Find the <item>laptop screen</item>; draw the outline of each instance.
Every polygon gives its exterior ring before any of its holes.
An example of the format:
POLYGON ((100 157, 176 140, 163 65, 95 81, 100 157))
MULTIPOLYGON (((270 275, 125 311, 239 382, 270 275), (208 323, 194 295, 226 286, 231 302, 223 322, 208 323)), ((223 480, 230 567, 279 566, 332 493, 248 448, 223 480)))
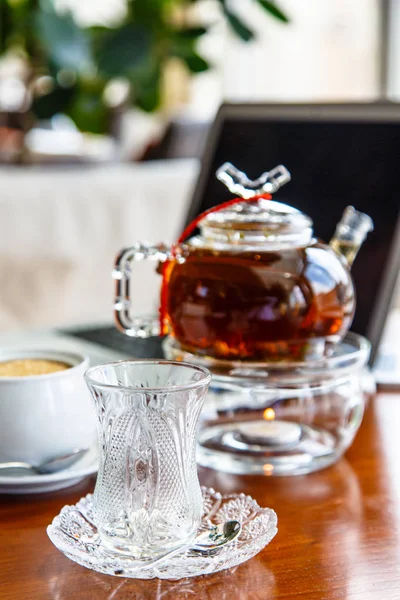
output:
POLYGON ((352 330, 365 335, 371 333, 371 318, 394 241, 400 210, 399 176, 400 168, 400 123, 389 120, 376 122, 359 120, 314 120, 274 118, 248 116, 220 118, 217 135, 211 134, 204 163, 205 172, 201 175, 190 218, 208 208, 231 198, 232 194, 215 177, 215 172, 222 163, 229 161, 253 179, 280 163, 291 171, 292 181, 284 186, 273 198, 302 210, 313 219, 315 236, 328 242, 332 235, 345 207, 351 205, 372 217, 375 227, 361 249, 352 269, 357 292, 357 307, 352 330))

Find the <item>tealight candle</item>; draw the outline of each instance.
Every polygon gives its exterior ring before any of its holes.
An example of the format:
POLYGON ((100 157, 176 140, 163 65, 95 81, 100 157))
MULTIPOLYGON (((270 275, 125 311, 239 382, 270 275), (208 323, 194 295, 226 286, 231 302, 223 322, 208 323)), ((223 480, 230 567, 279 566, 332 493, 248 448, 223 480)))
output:
POLYGON ((248 444, 267 445, 287 445, 297 443, 301 437, 301 427, 296 423, 278 420, 263 420, 265 421, 244 423, 239 426, 237 430, 240 436, 241 440, 248 444))

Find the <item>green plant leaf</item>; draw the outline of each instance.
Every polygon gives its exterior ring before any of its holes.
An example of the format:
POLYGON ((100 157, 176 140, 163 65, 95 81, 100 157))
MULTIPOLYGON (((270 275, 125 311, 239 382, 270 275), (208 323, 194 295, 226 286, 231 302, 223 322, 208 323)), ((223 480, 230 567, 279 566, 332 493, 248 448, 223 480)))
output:
POLYGON ((159 107, 161 100, 161 64, 152 57, 147 63, 140 68, 132 71, 130 78, 132 89, 132 103, 147 112, 152 112, 159 107))
POLYGON ((2 53, 6 50, 7 46, 7 39, 12 30, 11 14, 11 10, 8 4, 5 0, 0 0, 0 53, 2 53))
POLYGON ((159 82, 153 82, 151 85, 149 84, 144 87, 137 92, 135 96, 135 105, 147 112, 153 112, 159 107, 161 99, 161 95, 160 86, 159 82))
POLYGON ((63 88, 57 85, 56 87, 48 94, 34 98, 31 109, 34 115, 39 119, 49 119, 58 113, 65 112, 72 101, 76 93, 76 87, 67 88, 63 88))
POLYGON ((275 18, 285 23, 289 23, 291 21, 290 20, 286 14, 273 2, 269 0, 257 0, 260 5, 275 18))
POLYGON ((37 30, 37 37, 41 44, 45 49, 50 59, 57 67, 82 71, 89 70, 91 63, 91 57, 89 37, 85 31, 79 28, 69 14, 59 15, 53 12, 47 12, 43 10, 38 10, 35 15, 35 23, 37 30))
POLYGON ((182 38, 175 38, 172 42, 169 52, 170 56, 176 57, 181 59, 192 73, 198 73, 206 71, 210 68, 209 64, 203 57, 199 55, 195 48, 196 46, 196 40, 194 39, 184 37, 182 38))
POLYGON ((150 55, 145 62, 132 69, 127 76, 131 86, 131 102, 133 106, 137 106, 147 112, 151 112, 155 110, 159 107, 161 100, 161 70, 162 66, 160 61, 154 55, 150 55))
POLYGON ((208 70, 210 67, 209 63, 195 51, 193 51, 189 54, 181 57, 187 66, 189 70, 193 73, 200 73, 208 70))
POLYGON ((144 24, 149 29, 158 28, 159 25, 165 25, 165 16, 168 11, 170 5, 174 8, 178 2, 176 0, 128 0, 127 5, 129 22, 132 22, 144 24))
POLYGON ((71 117, 77 127, 81 131, 99 134, 103 134, 109 132, 110 111, 104 102, 101 94, 90 91, 79 89, 72 102, 64 112, 71 117))
POLYGON ((233 13, 224 6, 224 12, 227 19, 230 25, 233 30, 243 41, 248 42, 254 39, 255 35, 253 31, 247 27, 247 25, 233 13))
POLYGON ((152 48, 152 42, 150 32, 144 27, 138 24, 133 23, 129 23, 119 28, 111 31, 107 31, 98 41, 96 55, 99 71, 108 76, 113 77, 126 75, 134 68, 147 60, 152 48))
POLYGON ((175 35, 184 39, 188 39, 195 40, 202 36, 203 35, 208 32, 207 28, 203 27, 191 27, 193 28, 188 28, 179 30, 175 32, 175 35))

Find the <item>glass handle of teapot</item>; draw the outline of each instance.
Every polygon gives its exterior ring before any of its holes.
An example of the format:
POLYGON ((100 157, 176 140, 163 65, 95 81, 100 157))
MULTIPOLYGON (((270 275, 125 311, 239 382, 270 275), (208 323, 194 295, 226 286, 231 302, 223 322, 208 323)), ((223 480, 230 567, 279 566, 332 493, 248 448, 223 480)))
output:
POLYGON ((160 335, 160 323, 157 315, 134 317, 130 315, 130 310, 132 301, 131 292, 132 266, 134 262, 145 260, 150 260, 160 262, 164 262, 172 257, 172 253, 170 248, 164 244, 153 245, 140 242, 131 247, 125 248, 117 255, 113 272, 113 277, 116 283, 114 310, 115 322, 118 329, 131 337, 146 338, 160 335))

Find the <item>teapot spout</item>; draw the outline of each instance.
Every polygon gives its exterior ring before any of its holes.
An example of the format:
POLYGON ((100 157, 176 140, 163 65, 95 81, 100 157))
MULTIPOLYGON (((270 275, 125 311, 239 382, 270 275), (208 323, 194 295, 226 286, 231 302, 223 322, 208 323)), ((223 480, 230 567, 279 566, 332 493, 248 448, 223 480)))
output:
POLYGON ((353 263, 355 258, 361 246, 369 232, 374 228, 372 219, 366 214, 355 210, 353 206, 348 206, 345 210, 339 223, 337 224, 335 232, 329 244, 334 251, 344 257, 350 267, 353 263))

